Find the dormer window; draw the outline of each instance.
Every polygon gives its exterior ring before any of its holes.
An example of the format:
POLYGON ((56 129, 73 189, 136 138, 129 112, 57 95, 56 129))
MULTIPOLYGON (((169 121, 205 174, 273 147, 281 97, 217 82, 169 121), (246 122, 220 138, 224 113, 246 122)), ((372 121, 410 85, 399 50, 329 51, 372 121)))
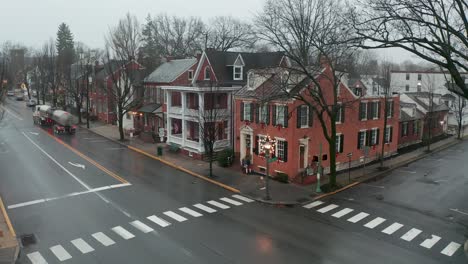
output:
POLYGON ((243 80, 243 67, 241 66, 234 66, 233 69, 233 80, 243 80))
POLYGON ((205 66, 204 76, 204 80, 210 80, 211 78, 211 70, 209 66, 207 66, 206 68, 205 66))
POLYGON ((193 78, 193 70, 189 70, 188 73, 188 80, 192 80, 193 78))

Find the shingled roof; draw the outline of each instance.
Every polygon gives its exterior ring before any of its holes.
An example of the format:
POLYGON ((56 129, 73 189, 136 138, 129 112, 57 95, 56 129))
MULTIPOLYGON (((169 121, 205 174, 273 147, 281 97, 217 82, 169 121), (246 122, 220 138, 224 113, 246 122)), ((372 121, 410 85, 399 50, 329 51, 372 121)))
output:
POLYGON ((164 83, 169 83, 175 80, 178 76, 186 71, 195 64, 197 63, 197 58, 190 58, 188 59, 181 59, 173 60, 166 62, 161 65, 148 76, 144 80, 145 82, 164 83))

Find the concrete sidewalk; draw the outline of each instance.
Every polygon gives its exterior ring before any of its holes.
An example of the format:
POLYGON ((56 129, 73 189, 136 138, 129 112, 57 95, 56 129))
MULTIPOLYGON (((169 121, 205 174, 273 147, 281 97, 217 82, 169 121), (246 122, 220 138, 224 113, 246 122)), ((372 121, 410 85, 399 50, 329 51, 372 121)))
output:
MULTIPOLYGON (((209 181, 215 182, 222 186, 227 186, 245 195, 264 202, 276 204, 293 204, 304 203, 324 195, 315 192, 316 184, 304 186, 291 183, 287 184, 273 180, 269 180, 270 186, 271 201, 265 201, 265 177, 255 174, 246 175, 241 171, 241 167, 238 160, 231 167, 225 168, 218 166, 216 162, 213 163, 213 177, 208 179, 209 171, 209 166, 208 162, 198 160, 169 151, 167 145, 163 143, 159 144, 145 143, 137 138, 131 138, 123 142, 118 141, 119 137, 118 129, 116 126, 101 124, 94 121, 90 126, 90 130, 98 134, 127 146, 129 146, 140 152, 162 161, 178 169, 182 169, 196 176, 202 175, 203 178, 209 181), (163 155, 156 157, 158 145, 163 147, 163 155)), ((348 170, 343 171, 337 175, 337 183, 341 186, 363 182, 382 177, 397 168, 405 165, 431 154, 425 153, 425 147, 410 152, 392 157, 384 162, 384 166, 389 168, 386 171, 379 170, 380 164, 376 164, 368 165, 364 168, 351 169, 350 176, 351 180, 348 179, 348 170)), ((453 137, 451 137, 432 144, 431 148, 433 153, 451 146, 460 142, 453 137)), ((328 183, 328 175, 321 180, 321 185, 328 183)))

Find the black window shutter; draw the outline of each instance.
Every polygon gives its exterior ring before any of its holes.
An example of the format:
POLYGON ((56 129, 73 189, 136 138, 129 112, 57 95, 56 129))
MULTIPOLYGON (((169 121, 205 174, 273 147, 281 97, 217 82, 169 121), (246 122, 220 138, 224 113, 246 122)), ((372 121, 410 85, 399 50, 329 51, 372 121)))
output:
POLYGON ((260 116, 261 108, 260 104, 257 104, 257 110, 255 114, 255 120, 257 124, 260 122, 260 116))
POLYGON ((285 106, 284 109, 284 126, 285 128, 288 127, 289 114, 288 107, 289 106, 285 106))
POLYGON ((344 149, 343 150, 344 144, 344 134, 341 134, 340 137, 340 143, 339 152, 342 153, 344 149))
POLYGON ((287 162, 288 158, 288 142, 286 141, 284 141, 284 154, 283 161, 286 162, 287 162))
POLYGON ((371 101, 370 103, 366 103, 367 106, 366 119, 369 120, 373 117, 372 116, 371 112, 373 107, 372 108, 373 103, 371 101))
POLYGON ((389 142, 392 142, 393 131, 393 127, 390 127, 390 137, 389 142))
POLYGON ((267 105, 266 108, 266 124, 269 125, 270 123, 270 105, 267 105))
POLYGON ((254 144, 255 148, 255 154, 258 155, 259 155, 259 150, 260 152, 259 147, 259 136, 256 136, 255 141, 255 146, 254 144))
POLYGON ((362 101, 359 105, 359 109, 358 116, 359 120, 362 120, 363 118, 363 113, 362 115, 363 109, 363 104, 362 101))
POLYGON ((358 132, 357 137, 357 149, 361 149, 361 145, 360 141, 361 133, 363 132, 358 132))
POLYGON ((366 139, 365 137, 366 141, 366 144, 364 145, 369 146, 372 144, 370 144, 371 142, 371 130, 368 130, 364 133, 366 133, 366 139))
POLYGON ((255 104, 254 103, 250 103, 251 107, 250 114, 250 120, 248 120, 253 122, 254 120, 255 104))
POLYGON ((380 130, 381 129, 377 129, 376 134, 376 145, 380 144, 379 143, 379 138, 380 134, 379 136, 380 132, 379 134, 380 130))
POLYGON ((381 108, 381 103, 379 100, 378 105, 378 112, 377 117, 380 118, 381 108))
POLYGON ((240 117, 241 121, 244 121, 244 104, 245 103, 241 102, 240 107, 240 117))
POLYGON ((341 123, 344 123, 345 119, 345 108, 342 104, 340 107, 341 107, 341 123))
POLYGON ((392 100, 390 105, 391 111, 391 113, 390 117, 392 118, 394 114, 394 103, 392 100))
POLYGON ((297 128, 301 128, 301 112, 303 105, 302 105, 298 107, 297 110, 297 128))
POLYGON ((312 107, 308 106, 309 112, 309 118, 308 123, 309 127, 312 127, 313 125, 313 111, 312 107))
POLYGON ((273 105, 272 108, 272 125, 275 126, 276 126, 277 121, 276 118, 276 105, 273 105))

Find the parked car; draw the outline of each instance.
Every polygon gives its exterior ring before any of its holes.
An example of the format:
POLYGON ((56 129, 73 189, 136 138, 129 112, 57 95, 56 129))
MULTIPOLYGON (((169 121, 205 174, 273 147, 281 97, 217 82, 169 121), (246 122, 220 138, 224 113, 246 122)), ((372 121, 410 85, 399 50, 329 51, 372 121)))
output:
POLYGON ((26 104, 31 107, 31 106, 35 106, 37 103, 35 99, 29 99, 27 103, 26 104))
POLYGON ((24 97, 21 93, 20 95, 16 95, 15 99, 17 100, 15 101, 23 101, 24 99, 24 97))
POLYGON ((7 92, 7 96, 14 96, 15 95, 14 91, 10 90, 7 92))

